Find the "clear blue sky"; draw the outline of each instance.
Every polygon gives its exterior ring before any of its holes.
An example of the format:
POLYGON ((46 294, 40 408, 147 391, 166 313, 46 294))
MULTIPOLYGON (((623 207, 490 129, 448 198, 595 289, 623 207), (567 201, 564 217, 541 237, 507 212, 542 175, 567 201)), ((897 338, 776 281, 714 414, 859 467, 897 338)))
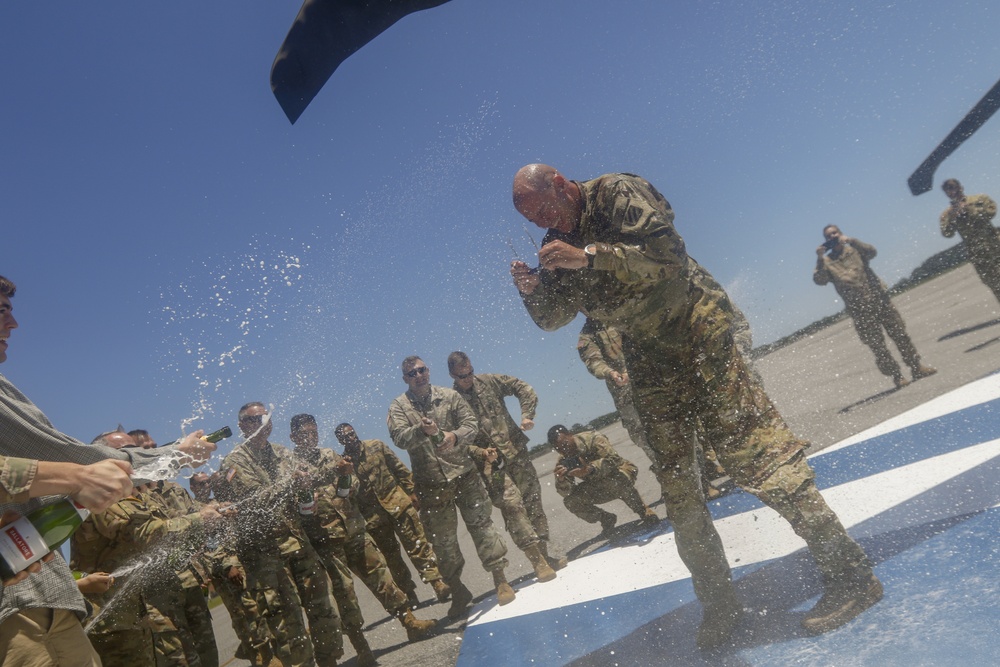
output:
POLYGON ((820 0, 761 3, 574 0, 458 0, 405 18, 343 64, 295 126, 289 124, 269 91, 268 68, 298 9, 298 2, 217 1, 166 3, 0 3, 0 190, 3 257, 0 272, 19 284, 14 311, 19 320, 2 372, 36 401, 62 430, 85 440, 118 424, 147 428, 163 443, 190 427, 236 426, 235 411, 249 399, 275 404, 275 440, 287 442, 288 418, 297 411, 315 412, 328 445, 336 422, 353 421, 363 437, 389 438, 384 423, 388 402, 404 390, 398 363, 408 353, 424 356, 436 384, 449 384, 444 358, 453 348, 468 351, 478 371, 513 373, 534 385, 542 398, 534 444, 553 423, 586 421, 613 408, 602 383, 587 375, 574 350, 579 323, 548 335, 530 323, 508 278, 509 239, 523 259, 535 252, 509 199, 511 176, 522 163, 544 161, 581 180, 611 171, 640 172, 669 197, 690 253, 727 286, 754 326, 757 344, 773 340, 841 307, 833 289, 813 286, 811 273, 823 226, 832 223, 880 248, 874 268, 892 284, 926 257, 954 243, 939 236, 937 218, 947 202, 937 185, 945 177, 958 176, 970 191, 1000 195, 1000 118, 991 121, 939 170, 934 192, 912 198, 905 179, 1000 75, 1000 5, 982 0, 848 3, 820 0))

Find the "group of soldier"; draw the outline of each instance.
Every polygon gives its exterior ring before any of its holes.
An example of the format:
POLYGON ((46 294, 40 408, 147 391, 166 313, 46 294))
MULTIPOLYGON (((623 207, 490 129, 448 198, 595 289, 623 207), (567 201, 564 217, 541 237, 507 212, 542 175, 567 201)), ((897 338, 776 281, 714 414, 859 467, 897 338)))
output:
MULTIPOLYGON (((936 373, 936 369, 923 363, 906 330, 902 317, 892 303, 885 284, 870 267, 870 261, 878 254, 875 247, 860 240, 844 235, 837 225, 827 225, 823 230, 825 242, 816 249, 817 261, 813 276, 814 282, 821 286, 832 282, 843 301, 861 341, 873 351, 879 371, 892 379, 896 388, 900 389, 910 384, 886 345, 885 334, 894 342, 905 364, 910 367, 912 380, 917 380, 936 373)), ((984 194, 966 196, 960 181, 948 178, 941 186, 951 202, 940 217, 940 229, 943 236, 950 238, 958 233, 963 240, 967 257, 983 282, 1000 301, 1000 238, 992 222, 997 210, 996 202, 984 194)))
MULTIPOLYGON (((377 663, 363 632, 364 621, 352 579, 361 579, 390 615, 399 619, 412 642, 433 632, 437 622, 417 619, 412 610, 420 601, 411 571, 401 553, 400 542, 421 579, 431 586, 438 601, 451 600, 447 618, 461 619, 474 597, 462 580, 464 559, 459 548, 456 508, 461 514, 484 568, 493 574, 499 605, 511 603, 516 596, 505 575, 507 544, 491 518, 494 504, 500 509, 507 533, 531 564, 539 582, 552 581, 568 559, 549 550, 549 525, 542 505, 540 481, 526 446, 539 398, 530 384, 509 375, 475 373, 468 355, 455 350, 447 360, 453 388, 431 386, 428 366, 418 357, 407 357, 400 368, 408 390, 392 402, 388 426, 395 445, 409 452, 412 472, 382 440, 361 440, 349 423, 334 429, 342 452, 321 446, 316 418, 301 413, 290 418, 292 450, 271 441, 272 418, 265 404, 251 401, 239 410, 238 422, 243 438, 213 474, 197 473, 190 478, 191 494, 174 481, 150 482, 104 511, 91 514, 71 539, 71 565, 92 610, 87 632, 104 665, 219 665, 219 658, 204 590, 211 586, 224 602, 240 644, 235 656, 263 665, 334 665, 344 653, 342 635, 348 636, 362 666, 377 663), (520 420, 514 420, 503 401, 516 396, 521 408, 520 420)), ((649 527, 661 520, 636 491, 637 467, 617 453, 604 435, 591 431, 574 435, 561 425, 549 430, 549 440, 561 456, 555 468, 556 488, 571 513, 611 534, 618 516, 597 506, 620 498, 649 527)), ((92 444, 115 448, 157 448, 146 430, 125 431, 120 428, 97 436, 92 444)))
MULTIPOLYGON (((505 577, 507 544, 491 517, 493 504, 501 509, 506 530, 542 582, 552 581, 568 559, 551 549, 538 476, 526 446, 539 398, 529 384, 508 375, 475 373, 469 356, 456 350, 446 360, 453 388, 431 385, 429 368, 419 356, 406 357, 400 366, 407 390, 389 406, 388 425, 393 444, 409 454, 412 473, 381 440, 362 440, 346 422, 334 430, 343 452, 321 447, 316 418, 304 413, 291 418, 291 450, 270 441, 272 418, 263 402, 246 403, 237 415, 243 438, 214 473, 191 477, 192 498, 180 484, 160 480, 131 489, 130 473, 140 479, 160 460, 179 453, 197 465, 215 448, 196 434, 159 449, 145 431, 103 433, 88 447, 58 432, 28 399, 0 375, 4 450, 0 452, 0 504, 29 512, 45 494, 65 493, 93 512, 71 539, 74 597, 65 564, 53 553, 3 585, 0 642, 9 656, 48 652, 52 664, 99 665, 86 649, 74 657, 66 647, 78 645, 85 612, 88 638, 105 665, 217 665, 219 661, 204 591, 210 584, 223 599, 241 642, 238 655, 260 665, 333 665, 344 653, 342 634, 347 634, 363 666, 377 662, 365 638, 352 577, 358 576, 414 642, 432 633, 437 623, 413 616, 420 597, 401 548, 454 620, 464 616, 474 596, 462 580, 464 559, 458 545, 457 513, 461 513, 483 567, 493 575, 499 605, 513 602, 516 594, 505 577), (503 402, 510 395, 520 402, 521 420, 514 420, 503 402)), ((703 651, 725 646, 746 612, 733 587, 724 548, 705 504, 715 490, 705 480, 723 473, 778 512, 805 542, 823 576, 824 594, 801 622, 812 634, 840 627, 880 600, 884 592, 870 561, 817 491, 803 441, 795 437, 771 402, 748 359, 749 329, 745 319, 711 275, 688 255, 668 201, 642 177, 621 173, 573 182, 548 165, 531 164, 518 171, 512 188, 515 209, 547 231, 536 267, 513 261, 510 274, 530 317, 546 331, 568 325, 580 312, 587 317, 577 350, 592 374, 606 381, 631 437, 650 457, 680 554, 705 613, 696 638, 703 651)), ((908 382, 886 348, 880 326, 894 339, 915 380, 936 372, 922 363, 882 284, 869 267, 875 248, 826 226, 813 279, 835 284, 881 371, 903 388, 908 382)), ((560 424, 549 430, 548 441, 559 454, 553 473, 567 510, 609 534, 618 518, 597 505, 621 499, 645 527, 660 521, 634 488, 637 471, 599 432, 573 433, 560 424)), ((1000 300, 1000 244, 991 223, 997 205, 983 194, 967 198, 957 180, 943 184, 952 204, 940 218, 943 235, 962 234, 972 264, 1000 300)), ((0 276, 0 363, 6 359, 7 339, 17 324, 10 312, 14 284, 0 276)))

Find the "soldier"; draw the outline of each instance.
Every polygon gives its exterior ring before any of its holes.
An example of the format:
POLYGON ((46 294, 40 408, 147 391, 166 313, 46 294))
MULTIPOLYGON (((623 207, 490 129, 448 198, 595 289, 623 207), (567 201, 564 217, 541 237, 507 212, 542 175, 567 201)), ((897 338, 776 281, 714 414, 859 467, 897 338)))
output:
MULTIPOLYGON (((203 667, 219 667, 219 656, 205 590, 211 578, 199 559, 202 549, 194 553, 184 552, 169 555, 168 559, 177 563, 177 575, 181 583, 180 588, 163 592, 169 607, 149 610, 158 662, 162 664, 199 664, 203 667)), ((158 505, 168 517, 177 518, 199 512, 203 506, 195 503, 188 491, 174 481, 157 481, 144 487, 140 497, 150 506, 158 505)))
POLYGON ((406 595, 396 584, 388 569, 384 558, 365 531, 365 520, 358 507, 356 499, 357 483, 352 463, 330 449, 319 447, 318 429, 314 416, 300 413, 291 419, 291 439, 296 445, 294 453, 306 466, 311 480, 315 506, 311 514, 302 517, 301 521, 332 579, 347 567, 347 585, 360 622, 352 624, 345 621, 349 636, 358 652, 359 664, 374 664, 375 660, 362 634, 363 621, 353 589, 350 572, 359 577, 389 614, 397 618, 406 630, 409 641, 417 641, 428 636, 436 623, 415 618, 406 595))
POLYGON ((262 403, 252 401, 239 410, 239 427, 246 440, 235 448, 224 460, 220 470, 223 480, 217 490, 221 500, 239 502, 236 529, 237 552, 246 569, 249 589, 253 590, 273 638, 272 651, 285 667, 314 664, 319 666, 334 665, 343 654, 340 620, 330 593, 330 584, 324 569, 298 521, 294 494, 305 485, 301 476, 297 475, 294 457, 285 447, 268 441, 272 428, 269 412, 262 403), (308 635, 302 620, 303 609, 309 621, 308 635))
POLYGON ((436 556, 419 516, 419 503, 411 472, 385 443, 377 439, 360 440, 351 424, 343 423, 336 427, 335 435, 344 448, 344 458, 352 462, 359 482, 357 497, 359 507, 366 520, 366 531, 376 544, 386 561, 394 580, 402 588, 413 606, 419 602, 412 576, 400 552, 399 541, 423 580, 431 585, 439 602, 448 600, 452 592, 441 577, 436 556))
POLYGON ((963 187, 957 179, 948 179, 942 184, 942 188, 951 201, 951 205, 940 215, 940 226, 943 236, 951 239, 957 231, 963 240, 968 258, 983 282, 1000 301, 1000 239, 992 222, 997 210, 996 202, 985 194, 966 196, 963 187))
POLYGON ((836 225, 827 225, 823 231, 826 242, 817 248, 817 262, 813 276, 814 283, 821 286, 832 282, 843 300, 861 341, 873 351, 878 368, 883 374, 892 378, 897 389, 909 384, 887 346, 883 334, 883 329, 895 343, 904 361, 911 369, 914 381, 936 373, 936 369, 921 363, 920 357, 906 331, 904 322, 891 301, 885 285, 870 267, 869 263, 877 254, 875 247, 844 235, 836 225))
POLYGON ((733 307, 726 294, 686 252, 685 245, 673 226, 674 213, 666 199, 644 179, 631 174, 610 174, 585 182, 570 181, 551 166, 537 164, 524 166, 515 177, 512 196, 517 210, 536 225, 550 230, 539 253, 541 271, 516 260, 511 266, 511 276, 533 321, 547 331, 568 325, 580 311, 620 330, 639 414, 661 469, 658 476, 680 556, 689 570, 705 616, 696 637, 702 650, 724 645, 745 612, 734 591, 724 550, 701 491, 697 460, 692 451, 700 429, 733 480, 779 512, 806 542, 824 576, 825 592, 818 604, 805 615, 803 625, 810 632, 823 632, 841 626, 881 599, 883 590, 864 552, 851 538, 817 490, 803 451, 806 445, 790 431, 745 362, 733 338, 733 307))
POLYGON ((467 449, 478 432, 478 423, 469 405, 454 390, 430 385, 428 368, 420 357, 410 356, 402 361, 402 376, 409 389, 393 401, 389 409, 388 426, 394 444, 410 453, 422 520, 428 531, 440 561, 441 574, 452 591, 453 599, 448 614, 452 619, 460 617, 472 601, 473 595, 460 579, 465 560, 458 545, 456 507, 460 511, 476 547, 484 569, 492 573, 500 606, 512 602, 515 595, 504 574, 507 547, 492 521, 492 504, 467 449))
POLYGON ((565 506, 570 512, 589 523, 601 523, 603 537, 608 537, 618 521, 616 515, 601 509, 596 506, 617 499, 621 500, 638 515, 642 525, 648 527, 658 524, 660 520, 657 514, 643 502, 635 486, 638 470, 636 466, 619 455, 604 435, 594 431, 588 431, 573 435, 564 425, 555 425, 548 431, 548 441, 560 455, 554 470, 557 491, 563 498, 565 506))
POLYGON ((566 565, 565 557, 548 557, 549 525, 542 506, 540 482, 527 447, 528 437, 523 433, 533 428, 538 398, 533 388, 525 382, 509 375, 491 374, 475 374, 471 361, 464 352, 454 351, 447 358, 449 373, 454 381, 453 387, 470 405, 479 424, 479 429, 470 451, 479 468, 493 503, 500 508, 508 531, 519 549, 528 557, 540 582, 556 578, 555 570, 566 565), (521 407, 521 419, 519 425, 510 414, 503 399, 508 396, 516 396, 521 407))
POLYGON ((158 445, 148 432, 146 429, 135 429, 128 432, 128 435, 132 437, 135 443, 135 446, 145 449, 155 449, 158 445))
MULTIPOLYGON (((223 539, 215 540, 216 545, 209 544, 204 551, 196 556, 210 579, 213 587, 227 608, 234 633, 241 642, 235 653, 236 658, 250 661, 257 666, 280 665, 280 661, 273 659, 270 648, 270 636, 266 625, 260 616, 259 609, 253 595, 247 588, 245 571, 236 554, 228 535, 223 535, 223 539)), ((201 506, 219 504, 211 498, 214 484, 218 478, 218 473, 209 474, 200 472, 191 477, 189 483, 194 500, 201 506)))
MULTIPOLYGON (((161 507, 144 502, 141 497, 132 496, 117 503, 104 512, 92 514, 71 537, 71 568, 83 572, 109 571, 115 578, 115 592, 97 593, 90 598, 99 610, 87 632, 105 667, 164 664, 199 665, 197 653, 192 661, 187 661, 184 652, 169 656, 158 645, 165 641, 172 645, 180 644, 180 619, 164 617, 173 591, 180 583, 168 555, 180 550, 194 551, 194 545, 203 540, 202 527, 219 523, 223 518, 210 506, 186 515, 169 517, 161 507), (159 625, 160 638, 156 642, 150 631, 152 621, 159 625), (131 573, 115 574, 116 569, 134 566, 140 569, 131 573)), ((131 440, 123 431, 118 437, 98 436, 98 443, 114 447, 121 444, 122 436, 131 440)))

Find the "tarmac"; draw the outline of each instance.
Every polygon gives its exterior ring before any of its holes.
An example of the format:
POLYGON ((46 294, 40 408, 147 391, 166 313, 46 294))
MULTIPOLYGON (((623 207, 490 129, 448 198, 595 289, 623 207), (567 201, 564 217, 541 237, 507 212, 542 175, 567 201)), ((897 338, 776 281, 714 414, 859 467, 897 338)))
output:
MULTIPOLYGON (((848 318, 754 362, 772 398, 796 433, 811 442, 810 455, 819 487, 855 538, 866 548, 887 591, 883 601, 844 627, 816 638, 804 635, 797 623, 821 592, 817 574, 799 539, 752 495, 737 490, 710 504, 733 567, 737 591, 750 613, 727 649, 706 656, 693 646, 701 611, 675 550, 669 524, 640 533, 633 513, 618 501, 604 506, 620 518, 611 540, 597 538, 601 527, 584 523, 566 511, 553 485, 554 453, 535 458, 551 529, 551 550, 566 553, 572 560, 553 582, 535 583, 528 560, 510 543, 508 575, 519 594, 514 603, 497 608, 490 575, 480 567, 467 532, 459 539, 467 561, 463 579, 477 597, 467 621, 447 622, 447 603, 435 603, 430 587, 420 584, 419 618, 443 619, 435 637, 413 644, 359 581, 356 586, 366 620, 366 635, 381 665, 439 667, 468 666, 664 664, 681 665, 874 665, 1000 664, 998 562, 1000 558, 997 470, 1000 440, 1000 365, 1000 305, 967 264, 893 298, 924 361, 940 371, 899 390, 878 370, 848 318)), ((637 487, 645 500, 663 515, 658 486, 648 469, 649 461, 617 422, 604 430, 618 451, 641 467, 637 487)), ((250 664, 232 657, 236 644, 224 606, 213 610, 222 666, 250 664)), ((348 643, 343 664, 356 664, 348 643)))

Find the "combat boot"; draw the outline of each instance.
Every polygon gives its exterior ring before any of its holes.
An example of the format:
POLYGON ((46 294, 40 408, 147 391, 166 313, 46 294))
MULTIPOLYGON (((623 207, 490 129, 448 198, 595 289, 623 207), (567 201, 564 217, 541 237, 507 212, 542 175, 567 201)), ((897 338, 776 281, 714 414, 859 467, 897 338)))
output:
POLYGON ((653 509, 646 507, 645 511, 640 517, 640 524, 644 527, 652 527, 657 525, 661 522, 660 518, 653 509))
POLYGON ((512 587, 507 582, 503 568, 496 568, 492 573, 498 597, 498 602, 501 607, 514 601, 515 597, 515 593, 512 587))
POLYGON ((601 538, 609 538, 615 527, 617 522, 617 516, 608 512, 604 512, 603 516, 600 519, 600 523, 602 530, 599 536, 601 538))
POLYGON ((414 608, 420 605, 420 599, 415 588, 413 588, 405 592, 410 607, 414 608))
POLYGON ((548 543, 545 541, 539 541, 538 546, 540 550, 552 569, 557 571, 565 568, 568 564, 568 558, 565 556, 550 556, 548 552, 548 543))
POLYGON ((837 628, 845 624, 879 601, 883 596, 883 586, 873 572, 867 571, 861 575, 853 577, 847 581, 827 583, 825 592, 819 601, 806 615, 802 622, 803 628, 811 634, 820 634, 837 628))
POLYGON ((364 635, 361 627, 349 628, 345 628, 345 633, 348 637, 357 654, 357 665, 360 667, 373 667, 378 664, 376 659, 364 635))
POLYGON ((897 373, 899 374, 894 375, 892 379, 893 379, 896 389, 900 389, 909 385, 910 381, 905 378, 901 373, 897 373))
POLYGON ((443 581, 443 579, 437 579, 430 582, 431 585, 439 602, 445 602, 451 597, 452 591, 448 584, 443 581))
POLYGON ((452 603, 446 615, 451 619, 457 619, 465 615, 467 608, 473 600, 473 595, 466 586, 459 581, 457 581, 451 585, 452 597, 452 603))
POLYGON ((699 649, 707 651, 720 647, 728 641, 733 631, 745 614, 742 606, 734 596, 728 599, 705 606, 703 614, 703 620, 698 630, 696 642, 699 649))
POLYGON ((427 638, 433 631, 436 626, 436 621, 417 619, 413 614, 411 608, 403 608, 395 614, 407 632, 408 641, 413 642, 427 638))
POLYGON ((924 363, 918 363, 915 367, 911 367, 913 380, 918 380, 932 375, 936 373, 938 369, 922 364, 924 363))
POLYGON ((536 577, 539 582, 549 582, 557 577, 555 570, 551 567, 539 548, 539 543, 525 547, 524 552, 531 563, 533 567, 536 577))

